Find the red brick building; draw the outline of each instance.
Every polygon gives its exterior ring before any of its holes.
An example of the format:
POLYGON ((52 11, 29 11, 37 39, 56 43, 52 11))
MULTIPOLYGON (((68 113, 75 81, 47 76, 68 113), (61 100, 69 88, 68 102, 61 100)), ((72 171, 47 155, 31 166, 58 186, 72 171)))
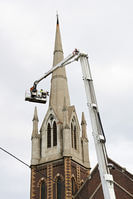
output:
MULTIPOLYGON (((116 197, 116 199, 132 199, 133 197, 133 175, 128 172, 125 168, 123 168, 119 165, 113 161, 109 159, 109 163, 113 164, 113 168, 110 170, 112 175, 113 175, 114 185, 116 197)), ((78 199, 84 198, 89 199, 104 199, 103 194, 102 187, 101 183, 98 169, 98 165, 97 165, 90 174, 86 180, 77 192, 73 198, 78 199)))

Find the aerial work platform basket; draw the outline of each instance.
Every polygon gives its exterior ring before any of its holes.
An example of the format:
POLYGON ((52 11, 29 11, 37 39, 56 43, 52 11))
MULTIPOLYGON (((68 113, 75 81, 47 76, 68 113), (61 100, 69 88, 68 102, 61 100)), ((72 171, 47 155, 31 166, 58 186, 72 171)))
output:
POLYGON ((47 100, 48 92, 42 92, 40 91, 32 92, 28 90, 25 92, 25 101, 34 102, 39 103, 46 104, 47 100))

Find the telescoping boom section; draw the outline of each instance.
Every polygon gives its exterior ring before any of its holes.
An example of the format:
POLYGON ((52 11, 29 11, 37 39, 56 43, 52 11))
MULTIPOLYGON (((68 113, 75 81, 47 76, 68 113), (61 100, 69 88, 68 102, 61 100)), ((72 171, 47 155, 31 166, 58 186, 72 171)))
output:
POLYGON ((76 49, 71 53, 71 54, 58 64, 57 65, 53 67, 39 79, 35 81, 31 90, 29 94, 29 98, 25 98, 25 100, 33 102, 44 103, 46 103, 46 99, 49 92, 45 92, 44 96, 37 91, 37 84, 52 73, 54 71, 58 68, 63 67, 75 61, 81 60, 80 61, 82 70, 83 78, 85 89, 87 101, 87 105, 88 107, 91 120, 93 136, 94 140, 97 157, 99 167, 99 171, 101 180, 104 197, 104 199, 116 199, 114 188, 113 176, 110 173, 110 166, 108 163, 106 148, 105 144, 106 140, 101 121, 95 94, 92 77, 87 54, 81 53, 76 49))
POLYGON ((28 90, 25 93, 25 101, 40 103, 45 104, 47 101, 47 96, 50 94, 46 91, 42 91, 44 90, 42 88, 39 92, 37 89, 37 87, 38 83, 44 79, 52 73, 58 68, 63 67, 66 65, 70 64, 71 63, 77 59, 78 59, 79 52, 76 48, 73 52, 62 61, 57 64, 57 65, 53 67, 39 79, 34 82, 32 87, 28 90))
POLYGON ((82 69, 84 84, 86 93, 87 103, 87 107, 88 105, 91 120, 93 137, 94 139, 95 146, 97 157, 98 162, 99 170, 102 186, 104 197, 104 199, 116 199, 114 189, 113 177, 110 173, 110 165, 108 164, 107 155, 105 144, 106 140, 101 121, 97 103, 95 93, 94 87, 89 64, 88 57, 86 54, 80 54, 80 60, 82 69))

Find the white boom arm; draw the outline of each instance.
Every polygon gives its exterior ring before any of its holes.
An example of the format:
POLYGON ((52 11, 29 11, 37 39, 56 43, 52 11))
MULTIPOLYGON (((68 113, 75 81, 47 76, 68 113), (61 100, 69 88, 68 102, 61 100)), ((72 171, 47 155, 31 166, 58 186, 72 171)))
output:
POLYGON ((105 144, 106 141, 101 121, 100 116, 98 109, 95 93, 90 68, 88 60, 88 56, 85 54, 80 54, 80 60, 82 69, 83 77, 85 88, 87 100, 87 103, 89 110, 91 121, 93 133, 93 135, 96 151, 99 168, 100 176, 103 190, 104 198, 107 199, 116 199, 114 189, 113 177, 110 173, 108 165, 107 154, 105 144))
POLYGON ((39 79, 34 82, 34 85, 38 86, 37 85, 38 83, 45 78, 55 71, 57 68, 62 67, 71 63, 74 61, 76 61, 77 58, 78 60, 79 52, 76 48, 74 51, 63 60, 57 64, 57 65, 53 67, 39 79), (72 59, 76 56, 76 57, 73 61, 72 59))
POLYGON ((82 69, 83 77, 85 88, 87 100, 87 103, 89 110, 91 121, 93 133, 92 132, 93 135, 96 151, 99 168, 100 176, 103 190, 104 198, 105 199, 116 199, 114 189, 113 177, 110 173, 108 162, 106 149, 105 144, 106 141, 99 113, 97 104, 96 99, 91 73, 87 55, 81 53, 77 50, 75 50, 75 51, 55 66, 50 69, 47 73, 38 80, 33 83, 36 87, 38 83, 49 75, 58 68, 62 67, 69 64, 74 61, 78 61, 79 58, 80 60, 82 69))

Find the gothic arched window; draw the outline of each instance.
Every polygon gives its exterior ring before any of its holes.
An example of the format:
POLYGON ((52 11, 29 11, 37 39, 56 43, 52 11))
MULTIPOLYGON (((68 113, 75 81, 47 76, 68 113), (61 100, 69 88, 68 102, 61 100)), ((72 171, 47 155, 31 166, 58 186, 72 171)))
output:
POLYGON ((57 146, 57 129, 56 122, 54 120, 53 127, 53 146, 57 146))
POLYGON ((61 185, 61 179, 60 175, 57 179, 57 199, 61 199, 61 194, 62 190, 61 185))
POLYGON ((72 195, 76 195, 75 194, 77 190, 77 187, 76 182, 74 178, 74 177, 71 178, 72 188, 72 195))
POLYGON ((51 146, 51 127, 49 123, 48 122, 47 131, 47 147, 50 148, 51 146))
POLYGON ((73 126, 71 122, 71 143, 73 149, 73 126))
POLYGON ((40 195, 41 195, 40 199, 46 199, 46 196, 45 198, 46 194, 46 190, 45 183, 46 182, 42 181, 41 186, 40 195))
POLYGON ((74 148, 77 149, 77 141, 76 130, 76 126, 74 126, 74 148))

